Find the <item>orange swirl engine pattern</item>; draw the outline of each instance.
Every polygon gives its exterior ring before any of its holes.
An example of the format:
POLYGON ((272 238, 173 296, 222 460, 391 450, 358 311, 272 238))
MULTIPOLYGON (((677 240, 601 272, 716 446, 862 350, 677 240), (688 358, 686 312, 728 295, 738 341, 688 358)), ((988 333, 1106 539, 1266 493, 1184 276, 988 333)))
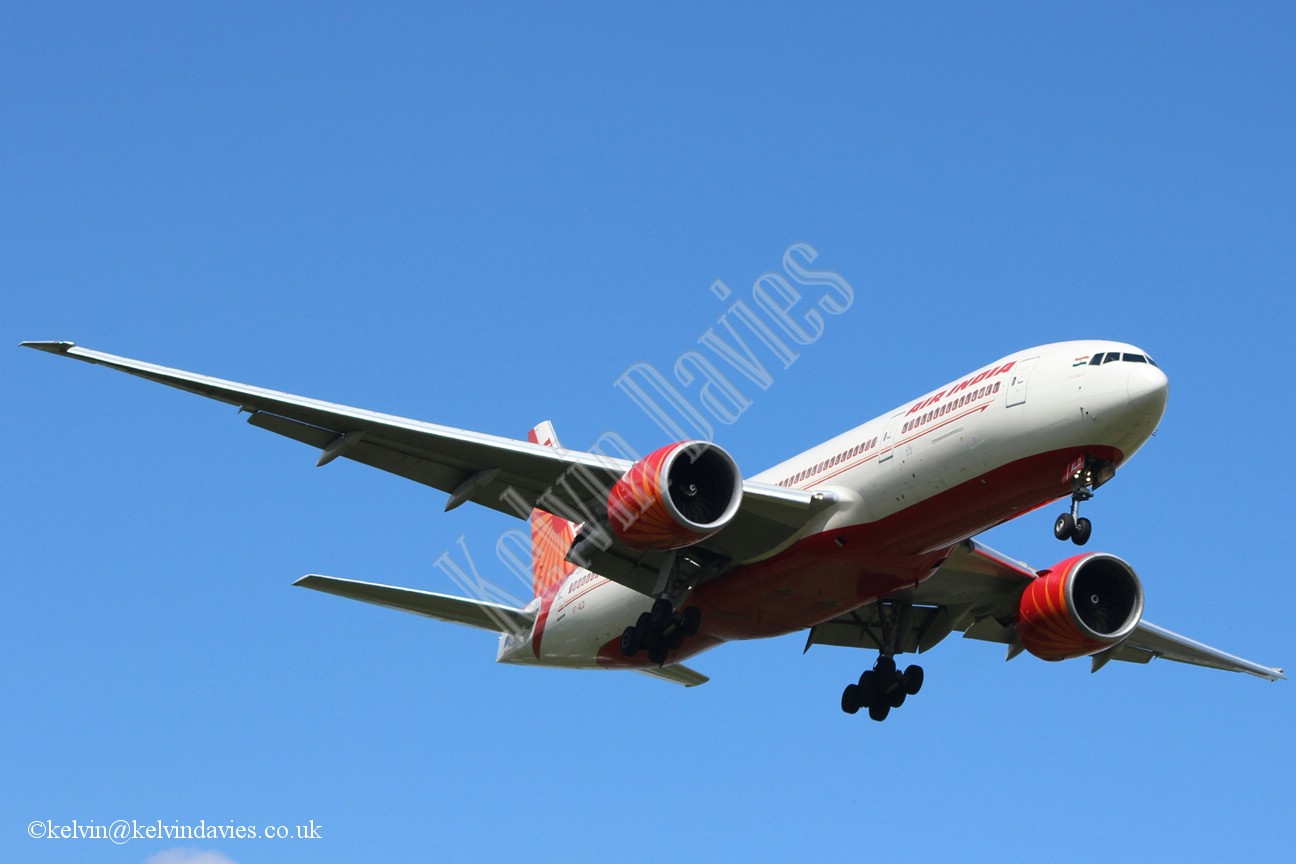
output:
POLYGON ((1103 554, 1081 554, 1068 559, 1041 573, 1026 588, 1020 599, 1015 629, 1022 646, 1034 656, 1051 661, 1087 656, 1117 644, 1133 631, 1141 618, 1143 607, 1143 592, 1136 574, 1126 562, 1114 556, 1103 554))
POLYGON ((677 549, 700 542, 723 528, 737 511, 742 495, 742 481, 736 465, 724 450, 709 442, 681 441, 658 449, 634 465, 611 489, 606 503, 612 531, 630 548, 641 551, 677 549))

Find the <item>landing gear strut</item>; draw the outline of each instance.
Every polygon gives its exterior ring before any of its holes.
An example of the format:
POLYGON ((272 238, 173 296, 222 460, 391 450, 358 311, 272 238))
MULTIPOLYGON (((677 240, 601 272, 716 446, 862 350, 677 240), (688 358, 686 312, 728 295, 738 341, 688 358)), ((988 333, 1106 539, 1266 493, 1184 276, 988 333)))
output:
POLYGON ((1079 507, 1082 502, 1090 500, 1094 497, 1093 489, 1104 480, 1095 477, 1095 471, 1100 471, 1104 467, 1096 460, 1086 457, 1084 466, 1072 476, 1071 512, 1061 514, 1055 522, 1054 533, 1056 538, 1064 541, 1070 539, 1075 545, 1084 546, 1088 541, 1092 533, 1092 524, 1090 520, 1079 515, 1079 507))
POLYGON ((880 654, 872 669, 862 673, 856 683, 848 684, 842 693, 841 702, 842 711, 854 715, 862 708, 866 708, 871 719, 878 722, 884 721, 892 709, 901 707, 908 696, 916 695, 923 686, 924 672, 921 666, 913 665, 899 671, 894 656, 901 652, 912 606, 882 601, 877 606, 877 621, 881 629, 880 633, 867 627, 876 645, 880 646, 880 654))
POLYGON ((686 638, 697 633, 701 622, 701 610, 693 605, 680 612, 676 612, 672 603, 667 597, 658 597, 651 610, 641 614, 635 624, 626 628, 621 636, 620 647, 622 655, 628 658, 635 656, 640 650, 646 648, 650 662, 659 665, 664 664, 672 650, 678 649, 686 638))
POLYGON ((901 707, 908 696, 917 694, 922 689, 924 674, 922 667, 915 665, 907 667, 901 673, 891 655, 882 654, 872 669, 862 673, 857 683, 848 684, 842 694, 841 703, 842 710, 849 714, 855 714, 862 708, 866 708, 871 719, 878 722, 884 721, 892 709, 901 707))

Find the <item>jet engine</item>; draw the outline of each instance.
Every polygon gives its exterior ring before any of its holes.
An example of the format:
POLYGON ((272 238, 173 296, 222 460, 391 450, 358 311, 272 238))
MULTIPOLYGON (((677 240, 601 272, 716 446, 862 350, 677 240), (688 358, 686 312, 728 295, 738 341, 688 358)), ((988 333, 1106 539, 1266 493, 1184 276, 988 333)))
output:
POLYGON ((627 545, 638 551, 677 549, 697 543, 719 532, 735 515, 742 500, 742 477, 733 459, 721 448, 709 442, 682 441, 658 449, 634 465, 611 489, 606 503, 612 531, 627 545))
POLYGON ((1091 655, 1119 642, 1132 632, 1141 619, 1144 601, 1141 585, 1132 567, 1120 558, 1105 554, 1083 554, 1068 559, 1043 572, 1028 585, 1020 600, 1015 629, 1022 646, 1036 657, 1053 661, 1091 655))

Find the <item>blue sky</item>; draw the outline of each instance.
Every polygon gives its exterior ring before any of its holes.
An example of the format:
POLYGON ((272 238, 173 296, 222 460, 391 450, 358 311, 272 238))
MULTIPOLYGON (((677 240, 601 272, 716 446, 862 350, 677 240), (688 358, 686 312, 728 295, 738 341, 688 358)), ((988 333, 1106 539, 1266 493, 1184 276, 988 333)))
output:
MULTIPOLYGON (((1173 393, 1160 433, 1086 511, 1097 524, 1091 547, 1127 557, 1145 581, 1147 619, 1266 664, 1292 664, 1288 388, 1296 264, 1295 16, 1281 4, 1022 4, 700 10, 691 4, 429 7, 424 4, 9 4, 0 44, 5 133, 0 139, 0 317, 9 340, 54 339, 348 404, 516 437, 547 417, 574 448, 614 430, 646 453, 665 435, 613 382, 636 361, 668 370, 728 308, 709 288, 719 278, 741 297, 799 241, 853 285, 856 302, 764 390, 743 383, 752 407, 715 434, 749 474, 1011 351, 1060 338, 1113 337, 1146 347, 1169 373, 1173 393)), ((722 647, 692 663, 714 680, 690 692, 638 676, 495 667, 492 637, 290 587, 307 571, 455 591, 431 562, 462 540, 510 588, 493 544, 518 522, 467 507, 444 515, 444 495, 344 460, 316 471, 313 451, 248 426, 227 406, 11 346, 2 359, 5 563, 0 860, 206 864, 423 858, 449 861, 639 859, 664 852, 760 861, 859 853, 933 862, 1047 855, 1054 862, 1090 860, 1095 847, 1156 860, 1285 859, 1294 845, 1293 686, 1169 664, 1004 663, 1000 647, 951 639, 924 657, 926 689, 883 725, 838 711, 840 689, 874 658, 823 646, 802 657, 802 636, 722 647), (24 825, 116 821, 323 826, 319 840, 165 841, 30 840, 24 825)), ((1067 553, 1051 536, 1052 507, 989 533, 989 544, 1044 568, 1067 553)))

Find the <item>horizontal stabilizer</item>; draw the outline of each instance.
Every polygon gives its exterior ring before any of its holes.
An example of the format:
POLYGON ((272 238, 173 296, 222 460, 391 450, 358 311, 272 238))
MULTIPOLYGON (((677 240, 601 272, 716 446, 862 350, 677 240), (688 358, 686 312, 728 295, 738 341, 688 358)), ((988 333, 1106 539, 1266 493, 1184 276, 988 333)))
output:
POLYGON ((462 624, 499 633, 522 634, 530 630, 533 617, 524 610, 498 604, 413 589, 312 574, 295 581, 295 585, 335 595, 409 612, 444 621, 462 624))
POLYGON ((681 665, 637 669, 635 671, 664 680, 680 684, 686 687, 692 687, 709 682, 709 678, 688 667, 681 665))

